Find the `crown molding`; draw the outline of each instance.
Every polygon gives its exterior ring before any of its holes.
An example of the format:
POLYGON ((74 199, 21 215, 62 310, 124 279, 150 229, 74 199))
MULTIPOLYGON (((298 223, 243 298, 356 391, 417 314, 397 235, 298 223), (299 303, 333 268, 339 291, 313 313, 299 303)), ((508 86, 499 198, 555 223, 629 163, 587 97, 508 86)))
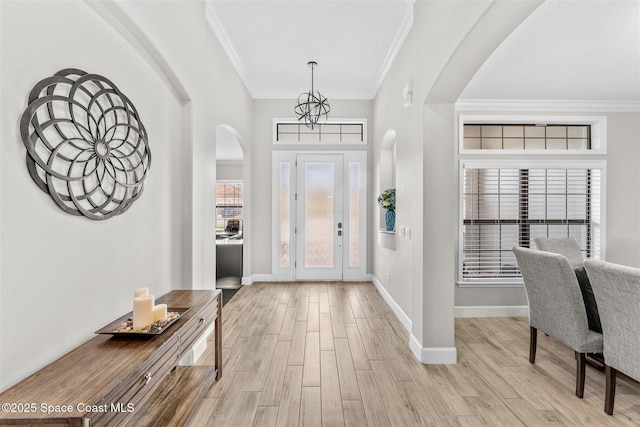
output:
POLYGON ((571 111, 574 112, 640 112, 640 101, 589 101, 575 100, 571 101, 559 100, 509 100, 471 99, 461 99, 456 102, 455 106, 457 110, 492 111, 526 111, 563 112, 571 111))
POLYGON ((374 99, 379 89, 382 85, 401 48, 403 45, 413 25, 415 0, 404 0, 405 2, 409 6, 408 11, 393 41, 382 64, 372 93, 369 99, 374 99))
POLYGON ((206 19, 232 64, 248 91, 253 96, 254 90, 253 92, 248 84, 248 80, 245 69, 236 52, 225 30, 212 7, 212 2, 207 1, 205 5, 205 13, 206 19))

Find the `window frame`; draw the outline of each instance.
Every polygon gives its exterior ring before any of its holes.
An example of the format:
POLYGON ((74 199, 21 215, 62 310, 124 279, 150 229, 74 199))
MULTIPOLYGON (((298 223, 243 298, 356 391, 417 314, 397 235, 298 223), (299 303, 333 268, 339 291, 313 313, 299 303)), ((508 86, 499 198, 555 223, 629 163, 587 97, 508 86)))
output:
MULTIPOLYGON (((244 227, 244 184, 243 180, 231 179, 224 179, 220 180, 216 180, 216 184, 215 205, 215 229, 217 234, 218 230, 218 222, 217 213, 219 208, 234 207, 240 209, 241 213, 240 227, 239 231, 242 232, 244 227), (240 184, 242 185, 242 190, 241 205, 226 206, 218 205, 217 198, 218 194, 217 189, 218 184, 231 184, 235 185, 240 184)), ((226 229, 226 223, 225 226, 226 229)))
POLYGON ((607 116, 586 116, 534 115, 487 115, 459 114, 458 132, 458 149, 460 155, 470 155, 487 157, 492 156, 524 155, 529 156, 534 155, 551 156, 555 155, 566 156, 587 156, 604 155, 607 151, 607 116), (591 125, 591 149, 540 150, 512 149, 464 149, 464 128, 465 124, 491 125, 534 124, 565 125, 591 125))
POLYGON ((607 149, 607 117, 587 115, 541 115, 457 113, 458 125, 456 139, 458 143, 458 183, 456 184, 458 193, 458 242, 456 262, 456 286, 461 287, 481 288, 500 287, 523 287, 522 279, 508 280, 496 278, 490 279, 462 280, 464 238, 463 167, 524 169, 528 168, 588 168, 601 170, 600 187, 600 257, 606 260, 606 199, 607 163, 606 159, 607 149), (591 149, 536 150, 464 149, 464 124, 492 125, 515 124, 526 124, 591 125, 591 149))
POLYGON ((601 170, 600 183, 601 192, 600 197, 600 243, 600 258, 605 260, 606 212, 606 160, 600 159, 573 159, 569 160, 551 159, 521 159, 517 160, 511 159, 459 159, 459 193, 458 202, 459 206, 457 274, 456 282, 459 287, 515 287, 522 286, 522 279, 509 278, 463 279, 464 219, 463 199, 464 193, 464 168, 475 169, 597 169, 601 170))
POLYGON ((339 147, 352 146, 358 146, 367 145, 368 134, 367 123, 367 119, 365 118, 348 119, 344 118, 331 118, 319 124, 322 125, 326 124, 329 125, 362 125, 362 141, 356 142, 317 141, 278 141, 278 124, 300 124, 300 122, 294 118, 274 118, 272 126, 272 141, 273 145, 281 146, 288 145, 302 145, 306 146, 311 145, 318 145, 339 147))

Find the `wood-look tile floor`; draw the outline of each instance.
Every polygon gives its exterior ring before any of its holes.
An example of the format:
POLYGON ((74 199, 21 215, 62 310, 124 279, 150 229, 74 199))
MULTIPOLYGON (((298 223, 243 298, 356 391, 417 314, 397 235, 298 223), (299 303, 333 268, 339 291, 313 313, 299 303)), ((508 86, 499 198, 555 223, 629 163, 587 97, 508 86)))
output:
MULTIPOLYGON (((223 310, 223 377, 209 391, 191 422, 190 426, 424 426, 640 426, 640 384, 619 377, 613 418, 603 413, 605 374, 588 366, 584 400, 575 396, 575 361, 573 351, 539 333, 536 365, 528 362, 528 324, 526 318, 456 318, 456 344, 459 362, 455 365, 424 365, 418 362, 408 348, 409 335, 371 283, 336 282, 278 283, 258 283, 241 289, 223 310)), ((198 363, 212 363, 213 356, 208 349, 198 363)))

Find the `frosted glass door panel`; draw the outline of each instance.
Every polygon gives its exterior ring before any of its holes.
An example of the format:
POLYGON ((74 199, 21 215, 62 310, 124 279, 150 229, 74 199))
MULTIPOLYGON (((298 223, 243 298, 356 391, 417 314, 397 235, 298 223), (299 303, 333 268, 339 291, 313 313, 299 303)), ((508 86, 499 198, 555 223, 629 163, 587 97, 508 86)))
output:
POLYGON ((305 166, 305 198, 304 203, 306 208, 304 213, 305 217, 305 234, 306 238, 305 245, 304 268, 317 268, 321 267, 334 268, 334 204, 335 168, 333 163, 315 163, 307 162, 305 166))
POLYGON ((343 217, 343 155, 317 155, 297 155, 297 180, 298 184, 296 226, 296 258, 295 275, 297 280, 342 280, 343 245, 342 245, 344 230, 343 217))
POLYGON ((281 162, 280 165, 279 185, 280 219, 279 251, 278 252, 279 256, 278 260, 280 268, 286 268, 290 266, 290 260, 291 256, 290 252, 291 244, 290 234, 291 218, 290 207, 291 190, 290 185, 291 181, 290 176, 291 163, 287 162, 281 162))
POLYGON ((360 263, 360 207, 361 203, 360 196, 360 184, 359 180, 360 170, 359 171, 360 164, 357 162, 351 162, 349 165, 349 222, 348 226, 349 234, 348 248, 349 252, 348 259, 350 268, 360 268, 360 263))

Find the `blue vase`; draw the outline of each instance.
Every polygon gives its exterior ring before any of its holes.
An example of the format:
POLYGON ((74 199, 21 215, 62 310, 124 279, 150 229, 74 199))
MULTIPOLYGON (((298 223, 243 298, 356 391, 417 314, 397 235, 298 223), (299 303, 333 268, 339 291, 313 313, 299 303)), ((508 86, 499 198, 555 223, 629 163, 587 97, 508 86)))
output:
POLYGON ((386 210, 385 219, 386 231, 393 231, 395 227, 395 210, 386 210))

